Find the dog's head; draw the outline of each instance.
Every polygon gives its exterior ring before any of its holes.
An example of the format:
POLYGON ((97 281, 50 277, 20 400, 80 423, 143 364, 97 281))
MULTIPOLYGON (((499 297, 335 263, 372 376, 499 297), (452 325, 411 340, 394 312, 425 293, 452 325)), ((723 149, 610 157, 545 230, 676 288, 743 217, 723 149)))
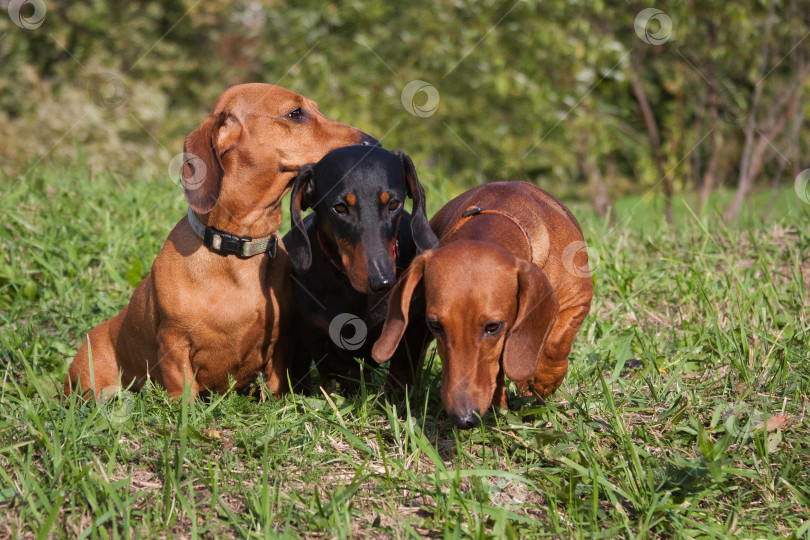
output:
POLYGON ((212 112, 185 140, 182 177, 184 192, 190 206, 198 214, 210 214, 208 224, 235 234, 246 235, 263 235, 279 226, 281 219, 280 203, 295 176, 304 165, 318 160, 329 151, 343 146, 359 144, 380 145, 378 141, 356 128, 331 120, 323 115, 314 101, 279 86, 257 83, 234 86, 219 96, 212 112))
POLYGON ((372 353, 377 362, 385 362, 393 355, 408 323, 408 309, 415 290, 421 286, 425 297, 427 325, 435 337, 442 364, 441 396, 444 408, 457 427, 472 428, 490 407, 501 370, 513 381, 522 382, 532 378, 539 363, 541 351, 558 314, 558 301, 543 272, 536 266, 493 244, 474 241, 458 241, 416 257, 392 292, 387 317, 381 336, 374 346, 372 353))
POLYGON ((332 151, 316 164, 303 168, 294 183, 291 205, 293 228, 286 244, 294 270, 300 273, 308 271, 311 264, 311 246, 301 218, 301 211, 311 207, 315 211, 319 240, 330 258, 349 279, 354 289, 363 293, 379 294, 391 288, 396 280, 396 246, 397 235, 406 197, 412 198, 411 233, 418 250, 430 249, 437 245, 437 239, 430 229, 424 206, 424 191, 419 181, 411 159, 403 153, 367 146, 351 146, 332 151))

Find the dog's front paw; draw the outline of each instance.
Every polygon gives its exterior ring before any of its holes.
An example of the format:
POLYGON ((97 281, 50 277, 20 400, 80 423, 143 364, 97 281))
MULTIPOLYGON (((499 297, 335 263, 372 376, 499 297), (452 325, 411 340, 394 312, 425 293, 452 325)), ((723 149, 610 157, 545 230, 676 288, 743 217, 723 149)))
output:
POLYGON ((562 379, 548 380, 534 379, 517 385, 519 391, 525 396, 534 396, 543 399, 547 398, 562 384, 562 379))

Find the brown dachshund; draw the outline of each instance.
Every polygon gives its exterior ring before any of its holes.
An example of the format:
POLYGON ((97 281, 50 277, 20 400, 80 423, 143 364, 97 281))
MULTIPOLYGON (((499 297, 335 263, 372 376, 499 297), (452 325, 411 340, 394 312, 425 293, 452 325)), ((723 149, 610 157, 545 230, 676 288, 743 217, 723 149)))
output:
POLYGON ((229 388, 229 375, 237 388, 245 387, 263 370, 269 388, 275 395, 288 390, 292 304, 289 259, 284 249, 278 249, 277 229, 282 219, 281 203, 299 169, 335 148, 355 144, 380 144, 358 129, 327 119, 312 100, 280 87, 267 84, 246 84, 230 88, 219 96, 212 112, 185 140, 182 181, 190 212, 174 227, 149 273, 136 288, 127 307, 116 316, 93 329, 71 364, 64 386, 65 395, 77 389, 97 395, 121 387, 139 390, 149 378, 166 388, 171 396, 181 395, 188 384, 192 397, 202 392, 223 392, 229 388))
POLYGON ((386 321, 380 338, 374 345, 372 353, 377 362, 385 362, 391 357, 408 324, 408 307, 414 294, 424 293, 427 324, 437 341, 437 348, 442 361, 441 401, 455 425, 461 428, 473 428, 492 403, 506 407, 507 397, 504 375, 516 382, 522 390, 546 397, 559 387, 566 373, 572 342, 590 308, 593 290, 583 236, 575 218, 562 204, 542 189, 524 182, 502 182, 479 186, 452 200, 433 217, 430 226, 440 239, 440 248, 419 255, 393 289, 386 321))

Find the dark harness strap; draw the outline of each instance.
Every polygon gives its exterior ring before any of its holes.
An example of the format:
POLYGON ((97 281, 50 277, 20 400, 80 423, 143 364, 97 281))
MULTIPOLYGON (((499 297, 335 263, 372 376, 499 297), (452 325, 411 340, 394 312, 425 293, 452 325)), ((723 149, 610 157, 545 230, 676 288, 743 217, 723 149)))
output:
POLYGON ((491 210, 482 208, 475 206, 471 206, 462 213, 462 218, 453 229, 451 232, 446 235, 448 237, 455 233, 457 230, 474 216, 481 214, 492 214, 501 216, 506 218, 516 225, 520 229, 526 240, 530 251, 530 261, 533 261, 533 248, 531 239, 523 225, 513 216, 506 212, 498 210, 491 210))

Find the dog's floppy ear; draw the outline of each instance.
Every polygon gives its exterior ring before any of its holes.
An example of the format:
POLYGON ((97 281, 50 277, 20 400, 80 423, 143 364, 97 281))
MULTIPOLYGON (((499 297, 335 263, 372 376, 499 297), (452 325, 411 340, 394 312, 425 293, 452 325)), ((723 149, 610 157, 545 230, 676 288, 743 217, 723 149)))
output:
POLYGON ((534 263, 518 258, 517 262, 518 304, 516 319, 506 339, 503 355, 503 371, 512 381, 523 382, 533 377, 540 361, 540 355, 558 314, 559 306, 556 296, 544 273, 534 263))
POLYGON ((422 280, 426 263, 431 255, 431 252, 425 252, 413 259, 402 277, 401 276, 390 294, 387 316, 380 337, 375 343, 372 349, 372 356, 377 363, 385 363, 393 356, 404 334, 408 324, 409 310, 414 291, 422 280))
POLYGON ((413 199, 413 206, 411 214, 411 229, 413 238, 417 248, 417 252, 432 249, 438 246, 438 239, 431 229, 429 223, 426 213, 425 202, 425 193, 423 188, 419 181, 414 165, 410 157, 406 154, 397 150, 395 154, 400 158, 405 176, 408 195, 413 199))
POLYGON ((307 233, 301 217, 301 212, 308 208, 312 194, 314 179, 314 164, 303 165, 294 181, 291 198, 290 211, 292 223, 289 238, 285 245, 289 255, 293 269, 298 274, 305 273, 310 269, 312 261, 311 247, 307 233))
POLYGON ((215 207, 219 199, 224 171, 220 158, 226 152, 235 146, 241 133, 241 125, 234 119, 224 113, 208 115, 199 127, 188 135, 185 141, 181 179, 185 196, 191 208, 197 213, 206 214, 215 207))

